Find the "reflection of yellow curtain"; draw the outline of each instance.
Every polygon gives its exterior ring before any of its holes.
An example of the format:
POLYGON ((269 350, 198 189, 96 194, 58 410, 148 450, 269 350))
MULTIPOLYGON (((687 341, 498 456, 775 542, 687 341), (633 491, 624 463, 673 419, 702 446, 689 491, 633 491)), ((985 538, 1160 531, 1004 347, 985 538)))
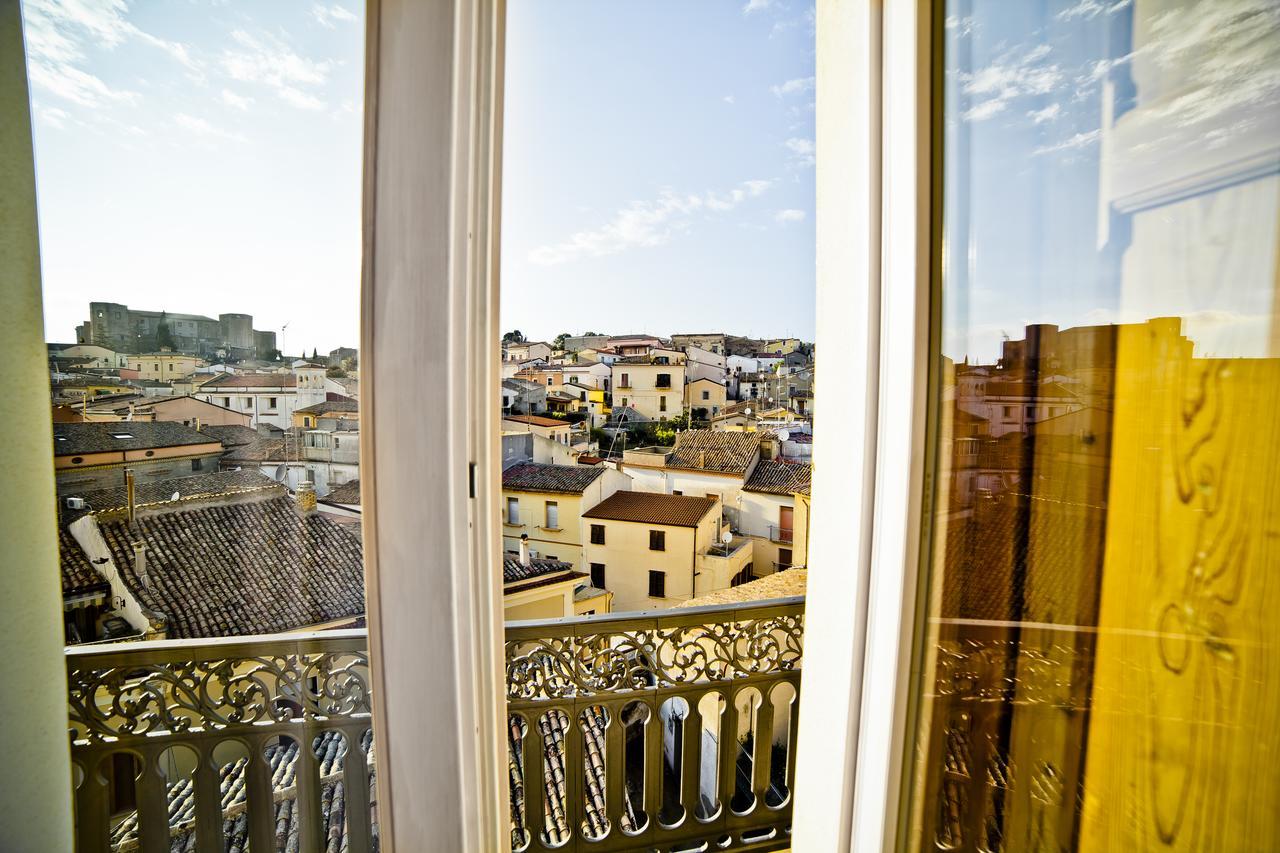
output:
POLYGON ((1193 358, 1191 343, 1180 335, 1177 321, 1157 321, 1119 329, 1109 508, 1081 829, 1080 850, 1264 850, 1280 843, 1280 624, 1280 359, 1193 358))

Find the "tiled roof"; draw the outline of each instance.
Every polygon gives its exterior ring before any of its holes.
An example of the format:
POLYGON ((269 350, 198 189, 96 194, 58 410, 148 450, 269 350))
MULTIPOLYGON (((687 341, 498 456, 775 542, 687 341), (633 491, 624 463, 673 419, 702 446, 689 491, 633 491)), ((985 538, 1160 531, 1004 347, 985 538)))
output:
POLYGON ((179 423, 166 421, 148 422, 135 421, 131 422, 70 422, 53 424, 55 456, 103 452, 152 449, 213 443, 218 440, 179 423), (114 438, 117 434, 128 438, 114 438))
POLYGON ((560 561, 540 559, 531 559, 528 566, 522 565, 517 557, 506 555, 504 559, 503 577, 506 584, 515 583, 572 571, 572 564, 560 561))
POLYGON ((355 505, 359 505, 361 501, 360 484, 359 478, 334 487, 323 500, 332 503, 355 505))
POLYGON ((359 408, 358 400, 331 400, 294 410, 298 413, 308 413, 315 414, 327 412, 358 412, 359 408))
POLYGON ((719 590, 679 603, 676 607, 695 607, 711 605, 733 604, 782 598, 805 594, 807 582, 807 570, 802 568, 794 568, 775 572, 758 579, 740 585, 719 590))
MULTIPOLYGON (((135 508, 171 502, 176 493, 180 501, 213 496, 271 490, 282 491, 283 487, 265 475, 253 470, 211 472, 193 476, 138 483, 135 487, 135 508)), ((78 492, 74 495, 83 498, 89 506, 83 511, 64 510, 62 518, 64 525, 87 513, 106 513, 127 509, 127 489, 122 486, 78 492)))
POLYGON ((296 436, 290 431, 269 436, 257 435, 253 441, 234 447, 222 456, 221 461, 225 464, 246 463, 253 464, 272 462, 298 461, 301 456, 301 446, 296 436))
POLYGON ((603 473, 603 468, 580 465, 563 465, 532 463, 516 464, 502 472, 503 489, 516 491, 562 493, 567 494, 580 494, 603 473))
POLYGON ((744 475, 758 453, 761 434, 754 433, 721 432, 708 430, 687 430, 677 434, 675 447, 666 467, 722 473, 744 475))
POLYGON ((289 498, 280 497, 139 516, 132 528, 123 520, 99 524, 117 567, 132 593, 147 607, 168 617, 167 632, 170 638, 216 637, 281 632, 364 614, 365 605, 361 542, 346 528, 319 512, 300 516, 289 498), (135 572, 132 542, 145 541, 149 585, 145 587, 135 572))
POLYGON ((85 554, 75 540, 65 528, 59 528, 59 541, 62 593, 64 597, 69 597, 107 591, 111 588, 108 582, 89 562, 85 554))
POLYGON ((619 491, 583 514, 583 518, 594 518, 672 526, 695 527, 718 502, 713 498, 669 495, 643 492, 619 491))
POLYGON ((218 440, 227 448, 246 445, 255 441, 262 437, 255 428, 243 425, 222 425, 202 424, 200 432, 209 435, 218 440))
POLYGON ((812 468, 810 464, 780 461, 761 460, 746 481, 744 487, 746 491, 785 495, 790 495, 796 493, 809 494, 810 490, 812 468))
POLYGON ((566 421, 534 415, 504 415, 503 419, 509 421, 544 427, 567 427, 571 425, 566 421))
MULTIPOLYGON (((321 781, 320 812, 322 823, 320 838, 324 840, 326 853, 348 850, 343 772, 348 750, 342 733, 327 730, 313 739, 312 746, 317 756, 321 781)), ((264 748, 264 756, 269 767, 274 803, 276 837, 283 849, 294 850, 299 834, 296 781, 299 744, 293 739, 264 748)), ((223 849, 227 851, 244 851, 248 849, 248 833, 246 759, 240 759, 220 767, 220 779, 223 849)), ((195 823, 196 817, 194 780, 181 779, 168 788, 170 836, 170 853, 193 853, 196 849, 195 823)), ((111 831, 111 850, 140 849, 137 813, 133 812, 124 817, 111 831)), ((361 737, 361 746, 368 765, 370 788, 370 804, 374 850, 378 849, 377 807, 374 801, 376 774, 371 728, 361 737)))
POLYGON ((232 389, 237 388, 291 388, 296 387, 296 376, 291 373, 272 373, 270 374, 222 374, 200 385, 200 391, 224 388, 232 389))

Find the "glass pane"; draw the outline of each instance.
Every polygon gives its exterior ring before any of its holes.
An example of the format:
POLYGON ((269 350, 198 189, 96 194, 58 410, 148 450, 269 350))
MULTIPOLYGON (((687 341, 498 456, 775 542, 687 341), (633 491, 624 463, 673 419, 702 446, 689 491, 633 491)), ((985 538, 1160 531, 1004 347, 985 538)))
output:
POLYGON ((907 826, 913 849, 1024 850, 1269 849, 1280 834, 1280 669, 1275 666, 1280 623, 1280 284, 1277 277, 1280 218, 1280 6, 1271 1, 1073 0, 1016 3, 950 0, 941 28, 944 64, 940 380, 936 385, 938 469, 932 499, 931 554, 907 826))
MULTIPOLYGON (((378 841, 361 529, 359 306, 364 9, 361 0, 311 4, 67 2, 26 0, 22 8, 32 109, 53 450, 54 503, 41 508, 58 521, 63 605, 45 615, 64 626, 78 850, 376 850, 378 841)), ((49 432, 46 411, 18 415, 49 432)))

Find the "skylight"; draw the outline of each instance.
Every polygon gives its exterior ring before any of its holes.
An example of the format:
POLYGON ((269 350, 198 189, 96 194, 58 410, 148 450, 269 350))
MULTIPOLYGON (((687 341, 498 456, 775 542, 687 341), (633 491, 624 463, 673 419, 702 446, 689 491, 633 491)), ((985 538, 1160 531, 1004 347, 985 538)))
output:
POLYGON ((125 439, 132 439, 135 437, 131 434, 127 433, 110 433, 112 438, 124 440, 125 439))

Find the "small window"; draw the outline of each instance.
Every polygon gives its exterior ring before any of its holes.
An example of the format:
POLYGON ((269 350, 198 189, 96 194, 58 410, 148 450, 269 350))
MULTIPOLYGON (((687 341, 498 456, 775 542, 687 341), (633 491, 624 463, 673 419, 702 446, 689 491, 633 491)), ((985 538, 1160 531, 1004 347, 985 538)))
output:
POLYGON ((174 366, 172 362, 171 362, 169 363, 168 364, 168 369, 171 373, 174 369, 174 366))
POLYGON ((672 495, 676 496, 680 496, 684 495, 682 490, 677 490, 673 489, 672 494, 672 495))
POLYGON ((268 408, 273 409, 277 407, 277 397, 268 397, 268 408))
POLYGON ((507 498, 507 523, 515 525, 520 523, 519 503, 517 498, 507 498))
POLYGON ((649 597, 656 598, 665 598, 665 572, 656 570, 649 570, 649 597))
POLYGON ((198 459, 193 459, 191 462, 191 470, 197 472, 202 471, 202 460, 198 459))
POLYGON ((67 437, 65 436, 55 436, 55 441, 63 442, 67 441, 67 437))
POLYGON ((659 397, 659 410, 663 412, 667 411, 667 398, 664 394, 659 397))
POLYGON ((71 459, 72 464, 81 464, 83 461, 83 457, 77 456, 71 459))
POLYGON ((793 563, 793 554, 791 549, 783 548, 779 548, 779 560, 780 568, 790 567, 793 563))
POLYGON ((701 393, 701 398, 705 401, 710 399, 710 392, 707 390, 703 390, 701 393))
POLYGON ((600 589, 606 589, 606 577, 605 564, 599 563, 590 563, 590 582, 593 587, 600 589))
POLYGON ((545 501, 545 528, 554 530, 559 529, 558 510, 558 503, 554 501, 545 501))
POLYGON ((655 530, 650 530, 649 535, 649 546, 650 550, 659 551, 665 551, 665 531, 655 530))
POLYGON ((666 373, 661 373, 657 375, 656 387, 667 388, 671 387, 671 375, 666 373))
POLYGON ((606 544, 605 530, 605 526, 601 524, 592 524, 590 527, 590 543, 595 544, 602 545, 606 544))
POLYGON ((127 433, 110 433, 111 437, 115 439, 124 440, 133 439, 134 435, 127 433))

